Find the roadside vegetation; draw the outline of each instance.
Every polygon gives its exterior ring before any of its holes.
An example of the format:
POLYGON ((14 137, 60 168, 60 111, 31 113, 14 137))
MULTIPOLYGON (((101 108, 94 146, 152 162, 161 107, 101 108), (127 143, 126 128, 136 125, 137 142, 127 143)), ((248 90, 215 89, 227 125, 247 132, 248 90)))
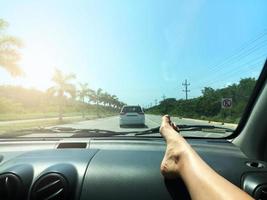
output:
MULTIPOLYGON (((0 121, 5 120, 30 119, 53 117, 57 116, 61 122, 64 116, 76 116, 82 114, 83 119, 88 115, 107 115, 117 113, 120 108, 125 104, 119 100, 116 95, 112 95, 100 88, 95 91, 95 90, 89 88, 87 83, 80 83, 78 88, 73 82, 77 77, 73 74, 64 74, 61 70, 56 69, 52 78, 54 86, 49 88, 45 92, 34 89, 28 89, 18 86, 4 85, 0 85, 0 121)), ((0 66, 11 74, 11 76, 21 76, 25 74, 18 64, 20 60, 20 50, 22 47, 22 43, 19 38, 5 34, 5 31, 9 24, 4 20, 0 18, 0 66)))
POLYGON ((34 89, 29 89, 17 86, 6 85, 2 85, 0 88, 0 121, 10 120, 43 118, 56 117, 61 121, 63 117, 70 116, 81 116, 86 119, 87 116, 95 115, 101 117, 106 116, 113 115, 118 113, 120 108, 124 105, 115 95, 111 95, 106 92, 97 92, 92 89, 88 88, 88 92, 84 93, 83 89, 77 89, 77 90, 73 87, 72 95, 68 96, 69 92, 63 95, 62 94, 59 89, 59 94, 51 88, 44 92, 34 89))
POLYGON ((72 95, 68 95, 69 93, 59 96, 55 91, 51 92, 51 88, 44 92, 34 89, 29 89, 17 86, 12 86, 2 85, 0 88, 0 135, 5 133, 6 137, 10 132, 25 129, 36 128, 40 128, 62 124, 71 123, 80 121, 106 117, 119 114, 119 110, 124 103, 120 102, 115 95, 111 95, 106 92, 102 92, 102 89, 98 89, 98 92, 88 88, 88 92, 84 93, 84 88, 78 89, 77 90, 73 87, 72 95))
MULTIPOLYGON (((24 88, 20 86, 6 85, 0 85, 0 133, 12 130, 18 130, 24 128, 28 128, 48 126, 90 119, 105 117, 117 114, 124 103, 119 100, 117 96, 109 93, 100 88, 95 90, 90 88, 89 87, 88 83, 83 83, 75 84, 76 78, 75 74, 65 74, 61 71, 56 69, 52 78, 53 86, 44 91, 42 91, 35 89, 24 88), (16 120, 23 120, 21 121, 14 121, 16 120)), ((21 57, 20 50, 23 46, 21 41, 19 38, 5 34, 5 31, 8 26, 8 23, 2 19, 0 19, 0 67, 4 69, 13 77, 23 76, 24 74, 23 70, 18 64, 21 57)))
POLYGON ((207 120, 228 122, 233 123, 238 123, 248 101, 252 91, 256 83, 256 78, 245 78, 240 80, 238 84, 233 84, 221 89, 214 89, 210 87, 205 87, 202 91, 202 95, 198 97, 186 100, 182 99, 177 100, 174 98, 168 98, 160 102, 160 104, 147 109, 147 113, 161 115, 165 114, 169 114, 173 116, 185 117, 199 119, 207 120), (232 98, 232 108, 226 109, 221 109, 221 102, 222 98, 232 98))
POLYGON ((20 60, 20 56, 19 49, 23 46, 22 42, 19 38, 5 34, 4 31, 8 26, 7 22, 0 18, 0 67, 4 68, 7 71, 13 76, 19 76, 23 75, 23 71, 18 65, 18 61, 20 60))

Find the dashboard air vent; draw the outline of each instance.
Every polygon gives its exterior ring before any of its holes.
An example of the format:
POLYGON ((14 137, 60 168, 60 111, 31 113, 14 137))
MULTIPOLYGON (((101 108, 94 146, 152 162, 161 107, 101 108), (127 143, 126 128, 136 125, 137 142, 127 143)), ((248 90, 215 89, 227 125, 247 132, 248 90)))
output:
POLYGON ((35 182, 31 191, 31 200, 67 200, 68 198, 68 183, 66 179, 61 175, 57 173, 49 173, 42 176, 35 182))
POLYGON ((22 199, 22 192, 23 186, 22 182, 19 177, 11 173, 7 173, 5 174, 1 174, 0 177, 0 199, 3 200, 11 200, 22 199))
POLYGON ((265 184, 266 185, 262 185, 258 187, 254 193, 254 195, 255 199, 260 200, 266 200, 267 198, 267 185, 265 184))

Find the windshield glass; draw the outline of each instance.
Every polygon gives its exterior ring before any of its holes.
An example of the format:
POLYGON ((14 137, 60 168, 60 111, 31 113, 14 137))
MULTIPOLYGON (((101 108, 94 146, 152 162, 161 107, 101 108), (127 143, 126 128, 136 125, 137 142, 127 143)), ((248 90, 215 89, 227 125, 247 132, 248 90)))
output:
MULTIPOLYGON (((181 132, 184 136, 209 137, 224 137, 231 134, 238 124, 266 59, 267 53, 267 0, 251 1, 247 0, 225 1, 201 0, 149 0, 143 1, 87 0, 68 1, 64 0, 28 1, 9 0, 1 2, 0 13, 0 137, 75 137, 75 129, 97 129, 122 133, 130 132, 132 133, 145 131, 160 126, 162 115, 169 114, 177 125, 185 128, 181 132)), ((159 135, 153 132, 150 136, 159 135)))

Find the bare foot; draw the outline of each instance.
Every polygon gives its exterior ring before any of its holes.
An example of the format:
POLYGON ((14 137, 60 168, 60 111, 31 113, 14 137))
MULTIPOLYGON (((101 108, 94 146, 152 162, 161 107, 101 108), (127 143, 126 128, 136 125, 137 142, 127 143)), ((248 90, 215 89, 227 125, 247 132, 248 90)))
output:
POLYGON ((163 137, 165 138, 167 145, 165 155, 162 161, 160 169, 164 177, 169 178, 175 178, 179 176, 179 173, 181 168, 183 164, 182 158, 183 158, 186 151, 188 149, 188 145, 184 138, 179 134, 177 133, 178 129, 176 128, 175 124, 172 123, 169 116, 167 115, 166 115, 162 117, 162 123, 160 128, 160 132, 163 137))

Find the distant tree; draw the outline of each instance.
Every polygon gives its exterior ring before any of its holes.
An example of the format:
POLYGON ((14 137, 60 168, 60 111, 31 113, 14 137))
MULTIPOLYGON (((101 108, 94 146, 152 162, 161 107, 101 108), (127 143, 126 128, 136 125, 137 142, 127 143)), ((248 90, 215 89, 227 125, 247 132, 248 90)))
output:
POLYGON ((100 93, 100 102, 104 104, 104 106, 107 106, 119 109, 120 108, 124 105, 126 105, 123 102, 119 101, 118 97, 115 95, 110 95, 109 93, 105 92, 104 93, 100 93))
POLYGON ((75 79, 75 75, 73 74, 66 75, 62 73, 63 72, 57 69, 56 69, 54 74, 52 80, 55 84, 56 85, 48 89, 49 93, 54 95, 58 97, 59 101, 59 120, 62 121, 63 112, 64 102, 65 95, 70 95, 71 97, 75 97, 76 93, 75 87, 76 86, 71 83, 68 83, 72 80, 75 79))
POLYGON ((81 83, 79 84, 80 86, 80 90, 78 92, 78 96, 82 102, 83 103, 82 110, 82 115, 84 119, 85 116, 85 111, 84 107, 85 103, 85 98, 89 97, 90 93, 90 90, 87 83, 81 83))
POLYGON ((102 98, 102 91, 103 91, 100 87, 96 92, 96 103, 98 106, 100 102, 101 103, 103 99, 102 98))
POLYGON ((239 81, 239 83, 235 83, 224 88, 216 89, 209 87, 205 87, 202 91, 202 95, 198 97, 190 99, 186 101, 182 99, 178 100, 172 98, 166 99, 160 102, 160 105, 149 108, 148 111, 153 114, 167 114, 182 116, 187 117, 220 120, 225 120, 233 122, 238 122, 246 106, 252 91, 255 86, 256 82, 256 78, 244 78, 239 81), (232 109, 221 109, 221 98, 232 98, 232 109))
POLYGON ((162 114, 170 114, 173 109, 174 109, 175 105, 177 102, 175 98, 167 98, 165 99, 160 102, 160 106, 156 106, 158 109, 161 115, 162 114))
POLYGON ((112 107, 112 102, 113 104, 112 100, 113 102, 112 95, 108 94, 106 96, 106 100, 109 107, 112 107))
POLYGON ((96 94, 95 90, 91 89, 89 89, 89 93, 88 98, 89 96, 88 102, 91 103, 89 102, 96 103, 96 94))
POLYGON ((111 102, 113 107, 116 108, 118 104, 118 97, 116 95, 112 95, 111 98, 111 102))
POLYGON ((104 106, 109 105, 110 100, 110 96, 107 92, 103 92, 105 93, 102 93, 101 98, 102 103, 103 101, 104 106))
POLYGON ((3 32, 3 31, 8 25, 8 23, 2 19, 0 19, 0 67, 4 68, 6 70, 13 76, 19 76, 23 74, 23 73, 22 69, 18 66, 18 62, 20 59, 20 55, 18 51, 22 46, 22 42, 17 38, 13 36, 5 35, 3 32))
POLYGON ((119 109, 120 109, 125 105, 127 105, 125 103, 120 101, 119 104, 119 109))

